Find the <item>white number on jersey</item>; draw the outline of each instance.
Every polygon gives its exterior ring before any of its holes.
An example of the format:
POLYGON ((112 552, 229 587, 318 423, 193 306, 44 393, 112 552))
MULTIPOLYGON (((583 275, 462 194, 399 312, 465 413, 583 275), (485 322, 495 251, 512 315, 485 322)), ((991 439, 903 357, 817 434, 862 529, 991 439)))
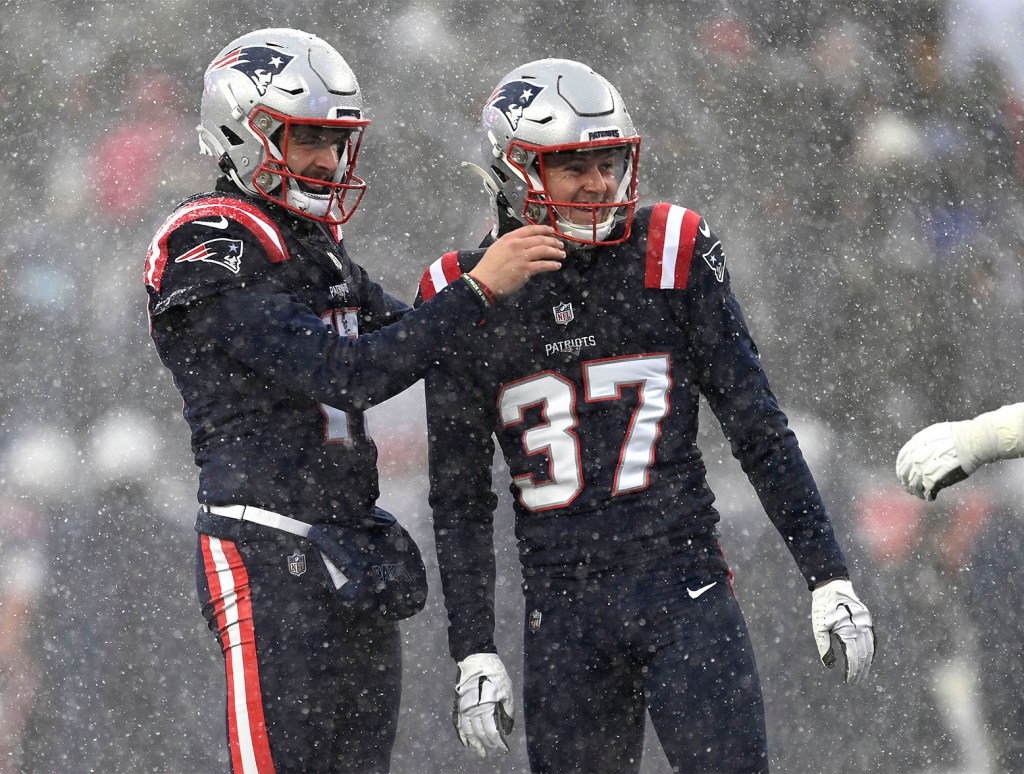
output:
MULTIPOLYGON (((322 403, 319 408, 324 417, 324 438, 326 443, 351 443, 355 428, 354 424, 357 420, 344 411, 322 403)), ((320 318, 329 325, 340 335, 355 339, 358 335, 358 321, 357 310, 349 309, 345 310, 332 310, 324 313, 320 318)), ((362 416, 364 434, 368 435, 365 416, 362 416)))
MULTIPOLYGON (((497 399, 502 427, 510 428, 525 422, 525 412, 532 407, 540 407, 542 421, 521 431, 523 448, 529 455, 546 454, 549 468, 547 480, 538 481, 530 474, 513 477, 520 491, 520 502, 527 508, 534 511, 563 507, 570 504, 584 488, 580 438, 577 432, 577 399, 575 385, 565 377, 548 371, 503 386, 497 399)), ((669 410, 668 393, 671 386, 668 355, 654 354, 590 361, 583 364, 584 402, 621 400, 624 388, 637 388, 639 398, 620 448, 611 496, 645 489, 649 483, 649 470, 654 461, 655 448, 660 435, 660 423, 669 410)))

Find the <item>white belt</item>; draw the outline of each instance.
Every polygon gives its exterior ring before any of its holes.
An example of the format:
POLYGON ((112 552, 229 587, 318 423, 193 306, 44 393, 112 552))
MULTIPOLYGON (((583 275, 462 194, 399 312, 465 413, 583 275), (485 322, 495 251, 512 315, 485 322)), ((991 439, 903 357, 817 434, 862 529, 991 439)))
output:
POLYGON ((244 522, 249 522, 269 527, 302 537, 307 537, 312 525, 308 523, 267 510, 252 506, 240 505, 217 506, 203 505, 204 509, 210 513, 244 522))
MULTIPOLYGON (((218 506, 203 505, 204 509, 209 513, 243 522, 253 523, 283 531, 303 538, 307 537, 312 526, 305 522, 267 510, 252 506, 240 505, 218 506)), ((340 588, 348 582, 348 578, 323 552, 319 552, 333 582, 336 589, 340 588)))

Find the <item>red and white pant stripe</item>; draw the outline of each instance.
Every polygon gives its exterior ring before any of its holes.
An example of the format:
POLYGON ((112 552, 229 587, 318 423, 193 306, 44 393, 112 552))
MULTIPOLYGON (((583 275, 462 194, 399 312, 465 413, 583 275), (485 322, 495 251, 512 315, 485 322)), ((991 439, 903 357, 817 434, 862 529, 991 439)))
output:
POLYGON ((201 542, 206 576, 214 609, 214 619, 224 655, 227 681, 227 710, 229 747, 234 774, 274 774, 275 768, 272 760, 263 712, 248 575, 236 545, 232 542, 201 534, 201 542))

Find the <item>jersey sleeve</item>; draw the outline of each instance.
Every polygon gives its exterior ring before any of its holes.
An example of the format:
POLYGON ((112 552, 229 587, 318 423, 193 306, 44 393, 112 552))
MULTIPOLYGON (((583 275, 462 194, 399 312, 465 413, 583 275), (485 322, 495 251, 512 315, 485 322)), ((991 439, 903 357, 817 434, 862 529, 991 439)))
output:
POLYGON ((360 266, 353 263, 353 268, 360 287, 361 309, 360 330, 366 332, 378 330, 401 319, 410 309, 408 305, 386 292, 380 284, 371 279, 366 271, 360 266))
MULTIPOLYGON (((465 341, 462 349, 427 373, 425 384, 430 491, 429 500, 432 510, 436 549, 449 625, 448 637, 451 656, 457 661, 477 652, 496 652, 494 640, 494 607, 495 563, 493 537, 493 514, 497 503, 492 484, 493 437, 490 429, 495 418, 481 390, 466 389, 474 383, 470 370, 474 360, 465 341)), ((426 303, 478 261, 479 252, 447 253, 424 272, 414 306, 426 303)))
MULTIPOLYGON (((222 349, 225 354, 290 391, 346 411, 362 411, 405 390, 421 378, 432 365, 448 355, 453 340, 472 335, 487 311, 465 283, 457 283, 415 312, 403 315, 397 322, 355 338, 340 335, 322 321, 288 289, 266 280, 219 293, 188 308, 189 322, 200 335, 222 349)), ((163 325, 158 316, 152 325, 163 325)))
POLYGON ((424 381, 428 430, 429 500, 432 509, 436 551, 449 624, 448 638, 451 656, 457 661, 478 652, 496 652, 494 640, 494 609, 495 563, 493 536, 493 515, 497 502, 492 486, 492 465, 494 445, 488 412, 479 395, 465 389, 468 376, 449 366, 431 369, 424 381))
MULTIPOLYGON (((674 314, 684 331, 695 380, 721 425, 731 449, 754 488, 768 516, 783 537, 810 589, 826 579, 848 575, 847 567, 815 481, 805 461, 795 435, 772 390, 738 300, 732 290, 723 244, 701 216, 673 205, 664 205, 663 218, 668 225, 660 249, 662 261, 659 266, 652 258, 652 243, 648 245, 648 285, 670 290, 684 290, 671 299, 674 314)), ((651 234, 659 215, 658 206, 652 214, 651 234)))

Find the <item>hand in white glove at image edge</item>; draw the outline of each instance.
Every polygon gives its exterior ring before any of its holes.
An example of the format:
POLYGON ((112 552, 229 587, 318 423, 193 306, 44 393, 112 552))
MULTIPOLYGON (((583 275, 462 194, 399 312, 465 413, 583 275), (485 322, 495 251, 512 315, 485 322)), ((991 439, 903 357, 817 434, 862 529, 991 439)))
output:
POLYGON ((916 433, 902 448, 897 456, 896 467, 897 477, 904 488, 914 496, 932 502, 941 490, 967 478, 976 468, 963 460, 957 448, 955 436, 956 426, 964 423, 942 422, 930 426, 916 433))
POLYGON ((896 471, 898 479, 911 494, 932 501, 940 490, 968 477, 981 466, 999 460, 1018 458, 1024 456, 1024 403, 1009 404, 967 420, 934 424, 918 432, 904 446, 897 456, 896 471))
POLYGON ((506 739, 511 732, 514 724, 514 702, 511 681, 499 657, 490 653, 472 654, 458 663, 459 675, 456 686, 456 695, 453 713, 453 722, 463 746, 472 748, 481 757, 502 755, 510 751, 506 739))
POLYGON ((876 640, 871 616, 866 606, 859 600, 849 579, 833 579, 814 589, 812 593, 812 629, 821 661, 829 670, 835 666, 836 656, 833 638, 839 642, 846 663, 845 682, 851 685, 866 680, 871 668, 876 648, 876 640))

